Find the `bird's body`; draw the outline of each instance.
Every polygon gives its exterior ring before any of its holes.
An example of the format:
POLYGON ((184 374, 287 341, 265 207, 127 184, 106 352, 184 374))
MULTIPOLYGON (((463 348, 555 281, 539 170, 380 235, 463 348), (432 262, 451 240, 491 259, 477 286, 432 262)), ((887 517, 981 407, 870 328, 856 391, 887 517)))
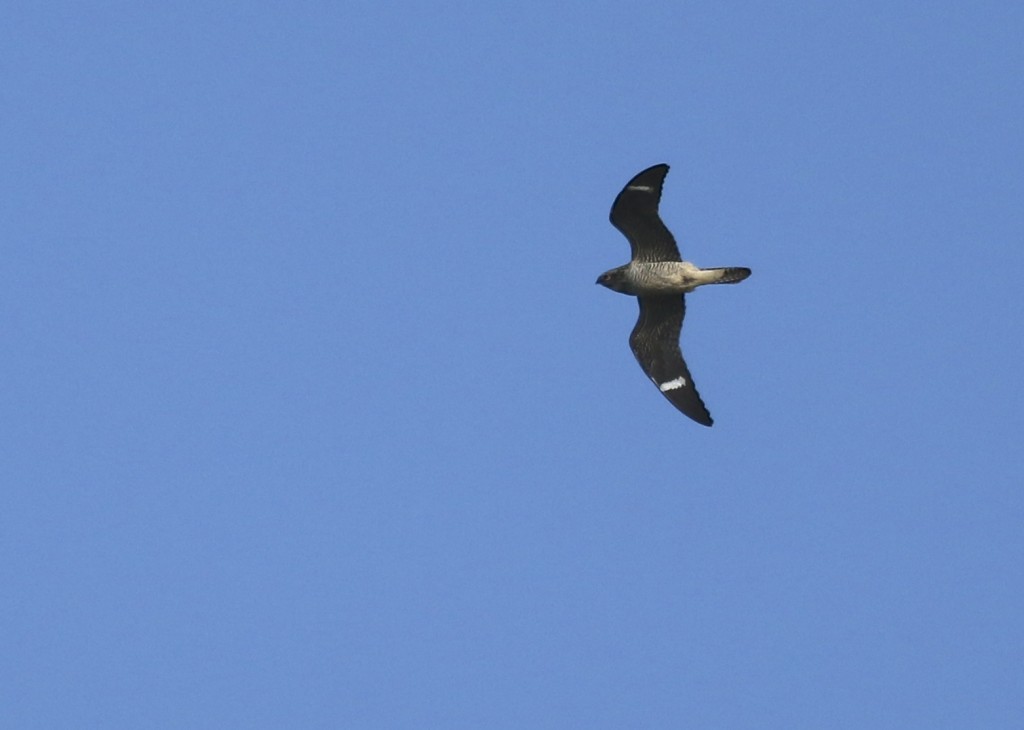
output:
POLYGON ((638 262, 633 260, 629 263, 605 273, 622 272, 619 276, 609 277, 609 283, 600 282, 618 292, 636 296, 679 294, 691 292, 699 286, 707 284, 730 283, 741 280, 750 274, 748 270, 733 268, 702 269, 687 261, 638 262))
POLYGON ((629 240, 633 259, 627 264, 607 271, 598 278, 597 283, 620 293, 637 296, 640 308, 639 318, 630 337, 630 344, 638 363, 659 389, 681 412, 703 425, 712 426, 712 420, 693 383, 679 346, 679 337, 685 312, 685 295, 702 285, 740 282, 751 274, 750 269, 742 267, 702 268, 682 260, 673 237, 659 217, 658 209, 663 182, 668 170, 668 165, 656 165, 636 175, 620 192, 612 206, 610 220, 629 240))

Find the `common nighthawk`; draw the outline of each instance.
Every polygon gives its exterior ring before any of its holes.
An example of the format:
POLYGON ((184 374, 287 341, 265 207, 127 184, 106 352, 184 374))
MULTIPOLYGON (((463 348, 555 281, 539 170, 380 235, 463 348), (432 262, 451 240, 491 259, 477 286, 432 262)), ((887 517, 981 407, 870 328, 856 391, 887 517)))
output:
POLYGON ((679 339, 685 312, 685 294, 705 284, 738 283, 751 274, 750 268, 734 267, 702 269, 682 259, 672 235, 659 217, 658 208, 664 179, 669 169, 667 164, 659 164, 640 172, 619 193, 611 207, 610 222, 629 240, 632 254, 630 263, 604 272, 595 282, 617 292, 637 296, 639 304, 639 318, 630 336, 630 346, 641 368, 671 403, 684 414, 702 425, 711 426, 713 421, 695 387, 680 350, 679 339))

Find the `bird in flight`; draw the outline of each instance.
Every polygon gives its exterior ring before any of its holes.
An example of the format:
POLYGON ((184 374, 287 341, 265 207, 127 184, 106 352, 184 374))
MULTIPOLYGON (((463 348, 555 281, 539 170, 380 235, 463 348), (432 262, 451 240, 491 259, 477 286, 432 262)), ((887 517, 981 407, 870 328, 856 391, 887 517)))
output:
POLYGON ((736 283, 748 278, 752 270, 743 267, 701 268, 682 260, 673 236, 659 217, 658 209, 664 180, 669 169, 667 164, 659 164, 642 171, 632 178, 617 196, 611 208, 610 221, 629 241, 632 254, 630 263, 602 273, 596 282, 614 291, 638 297, 639 317, 630 337, 630 346, 643 371, 674 406, 688 417, 705 426, 712 426, 712 418, 695 387, 679 346, 680 333, 685 313, 685 295, 702 285, 736 283))

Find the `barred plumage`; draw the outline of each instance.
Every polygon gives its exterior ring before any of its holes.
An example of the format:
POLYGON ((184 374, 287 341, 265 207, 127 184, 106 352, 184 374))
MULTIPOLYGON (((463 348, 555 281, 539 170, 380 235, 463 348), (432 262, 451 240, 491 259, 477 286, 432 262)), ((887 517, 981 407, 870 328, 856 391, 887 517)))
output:
POLYGON ((693 383, 679 346, 679 338, 685 311, 685 294, 703 285, 736 283, 747 278, 752 271, 744 267, 725 267, 702 269, 682 259, 671 233, 660 219, 658 209, 664 179, 669 167, 663 164, 651 167, 635 176, 623 189, 614 201, 610 215, 611 222, 630 242, 632 253, 631 262, 607 271, 598 278, 597 283, 621 293, 637 296, 640 308, 639 318, 630 336, 630 345, 641 368, 675 407, 698 423, 711 427, 712 419, 693 383))

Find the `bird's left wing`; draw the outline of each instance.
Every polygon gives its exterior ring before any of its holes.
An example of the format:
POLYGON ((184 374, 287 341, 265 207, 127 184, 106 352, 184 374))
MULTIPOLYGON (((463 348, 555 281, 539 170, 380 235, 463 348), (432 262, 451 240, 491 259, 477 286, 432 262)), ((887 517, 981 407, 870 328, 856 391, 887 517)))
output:
POLYGON ((702 425, 711 426, 713 421, 695 387, 680 349, 679 338, 685 311, 685 300, 683 295, 665 296, 639 296, 639 318, 630 336, 630 346, 641 368, 670 402, 683 413, 702 425))
POLYGON ((643 262, 666 261, 681 261, 675 239, 659 217, 659 204, 664 180, 669 168, 664 164, 658 164, 638 173, 620 192, 613 203, 610 214, 610 221, 630 242, 633 260, 643 262))

